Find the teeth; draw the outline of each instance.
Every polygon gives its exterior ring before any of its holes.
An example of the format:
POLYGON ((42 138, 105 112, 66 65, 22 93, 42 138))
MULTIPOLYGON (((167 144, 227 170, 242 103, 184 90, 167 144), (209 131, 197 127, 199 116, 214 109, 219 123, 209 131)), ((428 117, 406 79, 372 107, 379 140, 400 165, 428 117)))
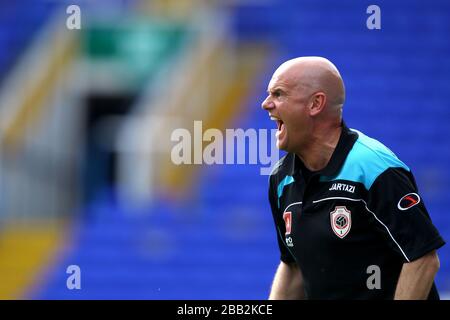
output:
POLYGON ((270 116, 270 119, 276 122, 277 128, 280 132, 283 122, 282 120, 274 116, 270 116))

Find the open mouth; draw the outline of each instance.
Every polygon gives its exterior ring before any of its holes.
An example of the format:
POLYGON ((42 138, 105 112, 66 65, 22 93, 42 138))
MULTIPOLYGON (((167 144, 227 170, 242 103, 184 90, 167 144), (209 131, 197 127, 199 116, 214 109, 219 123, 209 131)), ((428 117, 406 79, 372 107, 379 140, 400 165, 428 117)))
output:
POLYGON ((281 131, 282 130, 284 126, 284 122, 280 119, 276 117, 272 116, 270 116, 270 119, 276 122, 277 127, 278 131, 281 131))

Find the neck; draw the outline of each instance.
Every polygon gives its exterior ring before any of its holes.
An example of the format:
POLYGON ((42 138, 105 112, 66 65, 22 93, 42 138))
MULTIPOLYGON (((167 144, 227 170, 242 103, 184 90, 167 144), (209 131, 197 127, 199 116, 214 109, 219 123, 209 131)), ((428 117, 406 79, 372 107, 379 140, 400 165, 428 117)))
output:
POLYGON ((311 171, 317 171, 321 170, 326 167, 330 160, 339 140, 342 130, 342 126, 328 128, 325 130, 320 131, 322 132, 313 133, 311 137, 308 142, 308 144, 301 148, 301 151, 295 153, 302 161, 306 168, 311 171))

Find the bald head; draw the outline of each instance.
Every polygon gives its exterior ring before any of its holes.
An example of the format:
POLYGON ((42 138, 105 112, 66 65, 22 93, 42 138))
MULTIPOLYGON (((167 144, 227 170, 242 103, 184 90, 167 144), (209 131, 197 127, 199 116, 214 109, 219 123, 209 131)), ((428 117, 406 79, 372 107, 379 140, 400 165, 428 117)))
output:
POLYGON ((268 95, 261 105, 264 110, 268 111, 270 118, 277 123, 277 147, 282 150, 295 153, 307 164, 307 168, 311 170, 319 170, 326 165, 338 141, 342 128, 342 108, 345 98, 345 91, 343 82, 338 70, 329 60, 319 57, 301 57, 284 62, 274 73, 267 87, 268 95))
POLYGON ((325 58, 319 57, 299 57, 285 62, 274 73, 273 77, 282 77, 297 86, 301 86, 303 91, 309 95, 319 91, 324 92, 327 98, 327 107, 337 107, 340 109, 344 103, 345 99, 345 87, 341 76, 335 65, 325 58))

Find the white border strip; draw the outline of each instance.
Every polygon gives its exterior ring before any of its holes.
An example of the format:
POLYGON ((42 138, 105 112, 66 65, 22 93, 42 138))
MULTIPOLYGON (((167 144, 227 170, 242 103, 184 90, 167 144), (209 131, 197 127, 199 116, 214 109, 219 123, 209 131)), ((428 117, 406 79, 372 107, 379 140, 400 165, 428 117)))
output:
POLYGON ((331 197, 322 199, 320 199, 312 202, 315 203, 316 203, 328 200, 333 200, 338 199, 354 201, 360 201, 364 203, 365 207, 368 212, 372 213, 376 220, 385 227, 387 231, 391 238, 398 247, 407 261, 410 262, 410 260, 397 242, 392 235, 388 227, 380 220, 378 218, 375 214, 375 213, 371 211, 368 207, 366 202, 362 199, 355 199, 343 197, 331 197))
POLYGON ((296 202, 289 204, 284 210, 283 215, 289 207, 294 205, 297 204, 302 204, 302 202, 296 202))

